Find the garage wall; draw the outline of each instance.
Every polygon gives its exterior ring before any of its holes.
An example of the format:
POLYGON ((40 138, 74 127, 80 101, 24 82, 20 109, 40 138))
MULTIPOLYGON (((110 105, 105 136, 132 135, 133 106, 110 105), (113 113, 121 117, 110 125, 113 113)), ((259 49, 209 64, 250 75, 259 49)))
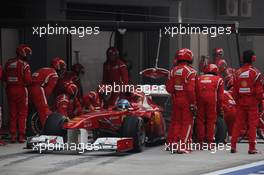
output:
MULTIPOLYGON (((19 31, 16 29, 12 29, 2 28, 1 31, 1 58, 2 58, 1 62, 3 66, 4 66, 7 60, 16 56, 16 54, 15 50, 19 43, 19 31)), ((4 85, 5 84, 1 83, 1 93, 0 91, 1 97, 0 96, 3 113, 3 125, 7 126, 8 120, 8 112, 7 99, 5 90, 4 85)))
POLYGON ((124 59, 128 61, 131 66, 131 70, 129 73, 130 79, 132 84, 139 84, 137 83, 141 82, 141 76, 140 78, 139 73, 142 69, 143 59, 143 49, 142 51, 143 45, 143 32, 128 32, 124 35, 123 40, 123 55, 125 55, 125 57, 124 59))
MULTIPOLYGON (((264 36, 254 36, 256 37, 252 37, 254 38, 253 47, 255 49, 255 53, 257 57, 257 60, 254 65, 263 73, 264 73, 264 65, 263 67, 264 63, 263 65, 264 59, 264 54, 263 50, 264 40, 264 36)), ((251 36, 250 40, 252 38, 251 36)))
MULTIPOLYGON (((216 13, 217 9, 217 0, 202 0, 196 1, 190 0, 186 0, 182 3, 184 8, 182 9, 183 15, 183 22, 193 22, 204 23, 209 22, 213 23, 214 21, 219 23, 224 22, 234 22, 234 20, 239 21, 240 27, 264 27, 264 23, 263 18, 264 13, 263 9, 264 5, 264 0, 253 0, 252 13, 252 17, 247 19, 246 18, 242 19, 242 18, 225 19, 218 17, 216 13)), ((213 38, 209 37, 209 55, 212 56, 212 50, 216 47, 222 47, 225 52, 225 57, 230 65, 234 67, 239 67, 239 60, 238 62, 239 57, 237 51, 236 38, 234 34, 230 36, 225 36, 213 38)), ((240 53, 247 49, 255 49, 259 58, 264 54, 263 48, 262 50, 258 49, 257 43, 263 46, 263 42, 259 40, 255 41, 256 37, 244 36, 239 35, 239 39, 240 49, 240 53)), ((264 58, 257 61, 259 67, 264 67, 264 58)))
POLYGON ((79 61, 85 68, 85 73, 81 78, 83 84, 82 84, 84 91, 84 93, 88 92, 88 91, 96 89, 97 85, 102 82, 103 63, 105 62, 106 58, 106 51, 109 46, 109 40, 111 33, 112 32, 101 32, 99 33, 101 34, 97 35, 86 36, 82 38, 80 38, 77 36, 73 35, 72 38, 72 63, 75 64, 76 60, 74 51, 79 51, 79 61))
POLYGON ((194 60, 193 65, 196 69, 197 70, 198 70, 199 62, 201 57, 203 56, 207 56, 209 53, 209 48, 208 43, 209 45, 208 38, 206 35, 191 35, 190 48, 193 52, 194 56, 194 60))

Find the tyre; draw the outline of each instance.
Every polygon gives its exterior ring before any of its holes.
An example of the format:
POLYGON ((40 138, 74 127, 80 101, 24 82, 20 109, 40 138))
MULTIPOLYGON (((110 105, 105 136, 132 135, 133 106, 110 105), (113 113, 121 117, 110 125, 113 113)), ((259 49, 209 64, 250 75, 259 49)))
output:
POLYGON ((53 113, 49 115, 47 119, 43 130, 43 134, 46 135, 52 135, 61 136, 65 138, 66 137, 66 133, 67 133, 65 129, 63 129, 63 126, 66 121, 66 118, 63 116, 57 113, 53 113))
POLYGON ((26 135, 27 137, 34 136, 40 134, 41 134, 42 128, 39 117, 38 113, 34 110, 31 110, 29 113, 27 120, 26 127, 26 135))
POLYGON ((142 118, 132 116, 128 116, 124 118, 123 123, 121 129, 122 137, 132 137, 133 139, 134 147, 132 151, 133 152, 140 152, 142 151, 145 144, 145 140, 146 134, 144 122, 142 118))
POLYGON ((218 144, 219 143, 226 143, 226 140, 228 133, 226 124, 223 118, 221 117, 217 117, 216 126, 215 138, 215 142, 218 144))

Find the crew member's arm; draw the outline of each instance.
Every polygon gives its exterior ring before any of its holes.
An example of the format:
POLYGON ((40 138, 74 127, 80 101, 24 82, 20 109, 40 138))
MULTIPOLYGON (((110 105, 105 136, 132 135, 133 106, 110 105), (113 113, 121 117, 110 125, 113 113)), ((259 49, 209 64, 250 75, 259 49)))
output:
POLYGON ((169 74, 168 77, 166 84, 166 89, 168 93, 173 94, 175 90, 174 86, 175 84, 173 76, 174 71, 172 70, 174 69, 172 69, 169 74))
POLYGON ((186 88, 188 97, 189 99, 189 103, 195 105, 196 105, 196 89, 195 91, 196 87, 195 89, 196 85, 196 72, 193 72, 189 74, 187 78, 186 88))
POLYGON ((52 75, 49 79, 49 80, 46 85, 44 89, 45 90, 45 94, 47 98, 52 94, 52 92, 56 85, 58 80, 58 76, 59 75, 56 74, 52 75))
POLYGON ((200 78, 201 77, 197 76, 195 82, 195 91, 196 95, 195 93, 196 99, 197 99, 201 98, 200 97, 199 82, 199 80, 200 78))
POLYGON ((217 90, 217 108, 218 106, 217 110, 218 108, 221 115, 223 112, 223 107, 224 91, 224 83, 222 78, 221 77, 218 81, 217 90))
POLYGON ((75 116, 81 115, 83 113, 81 104, 78 99, 79 98, 75 98, 73 102, 74 104, 73 118, 75 116))
POLYGON ((127 85, 129 81, 128 75, 128 71, 127 67, 125 63, 121 62, 119 67, 122 81, 122 84, 127 85))
POLYGON ((237 102, 239 96, 239 92, 238 94, 239 90, 239 86, 238 88, 239 85, 237 79, 237 74, 235 74, 234 79, 234 84, 232 92, 232 95, 235 101, 237 102))
POLYGON ((80 78, 76 75, 74 75, 72 79, 73 83, 78 87, 78 97, 81 98, 83 97, 83 91, 80 78))
POLYGON ((69 117, 68 115, 69 101, 68 97, 64 94, 63 94, 59 96, 58 96, 56 100, 56 110, 58 113, 67 117, 69 117))
POLYGON ((257 78, 255 84, 255 89, 257 100, 258 100, 260 104, 262 104, 263 92, 264 94, 263 89, 263 83, 262 78, 263 78, 261 74, 259 73, 257 76, 257 78))
POLYGON ((30 68, 29 64, 25 64, 24 69, 24 82, 27 87, 29 84, 31 84, 32 80, 32 77, 30 68))

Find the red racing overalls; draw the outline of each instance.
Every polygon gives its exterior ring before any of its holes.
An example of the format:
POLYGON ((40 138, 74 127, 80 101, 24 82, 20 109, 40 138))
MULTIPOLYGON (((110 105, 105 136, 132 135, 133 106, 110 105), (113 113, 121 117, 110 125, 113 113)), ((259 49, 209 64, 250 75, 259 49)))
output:
POLYGON ((243 127, 243 123, 247 122, 246 123, 248 126, 249 148, 249 151, 253 151, 256 150, 256 129, 259 123, 258 110, 258 106, 262 101, 263 86, 261 80, 261 73, 255 68, 251 64, 245 63, 241 68, 236 71, 235 75, 235 79, 233 93, 234 98, 238 106, 238 110, 235 124, 232 132, 232 136, 231 145, 232 149, 236 150, 237 139, 240 134, 240 132, 243 127))
POLYGON ((176 66, 170 71, 166 85, 166 90, 171 94, 172 98, 172 112, 170 125, 168 133, 168 138, 167 143, 176 143, 180 141, 183 143, 187 143, 191 139, 192 133, 193 119, 193 115, 189 107, 196 104, 195 87, 196 71, 185 63, 181 63, 176 66))
POLYGON ((197 98, 197 109, 198 107, 196 123, 197 121, 197 133, 198 143, 202 143, 206 141, 210 144, 213 143, 214 139, 214 130, 217 117, 217 110, 224 110, 222 109, 224 90, 224 83, 222 78, 218 76, 210 74, 204 74, 206 75, 202 75, 197 78, 196 86, 197 98))
POLYGON ((28 63, 22 59, 19 58, 19 57, 15 57, 17 58, 9 59, 5 65, 4 74, 4 79, 6 83, 6 89, 8 100, 9 111, 10 119, 9 127, 11 135, 12 138, 16 137, 17 127, 17 121, 18 123, 18 132, 21 138, 25 136, 25 128, 26 118, 28 114, 28 94, 27 87, 31 82, 31 74, 30 67, 28 63))
POLYGON ((30 98, 36 109, 39 115, 42 126, 44 126, 47 118, 52 112, 51 111, 48 104, 47 99, 52 93, 53 90, 56 85, 58 78, 58 76, 54 68, 42 68, 32 74, 32 83, 29 89, 30 98))

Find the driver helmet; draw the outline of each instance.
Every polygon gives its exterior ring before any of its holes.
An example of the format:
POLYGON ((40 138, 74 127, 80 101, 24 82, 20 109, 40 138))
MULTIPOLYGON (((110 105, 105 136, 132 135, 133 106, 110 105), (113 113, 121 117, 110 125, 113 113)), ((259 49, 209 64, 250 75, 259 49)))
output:
POLYGON ((118 109, 125 110, 123 109, 127 109, 131 107, 130 102, 126 99, 120 99, 117 103, 117 104, 118 109))

